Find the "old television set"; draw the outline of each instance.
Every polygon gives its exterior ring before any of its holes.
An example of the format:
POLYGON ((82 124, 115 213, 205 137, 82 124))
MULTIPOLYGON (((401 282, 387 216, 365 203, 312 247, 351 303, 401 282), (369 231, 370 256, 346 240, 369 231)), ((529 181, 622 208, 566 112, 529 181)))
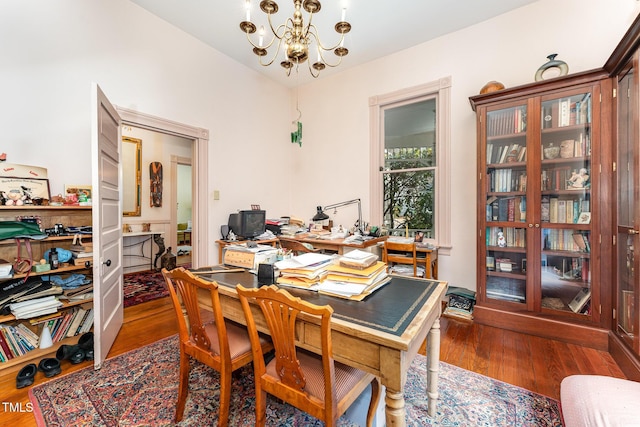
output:
POLYGON ((242 210, 237 213, 233 213, 229 215, 228 225, 230 230, 237 236, 247 239, 253 239, 265 232, 266 228, 266 211, 262 210, 242 210))

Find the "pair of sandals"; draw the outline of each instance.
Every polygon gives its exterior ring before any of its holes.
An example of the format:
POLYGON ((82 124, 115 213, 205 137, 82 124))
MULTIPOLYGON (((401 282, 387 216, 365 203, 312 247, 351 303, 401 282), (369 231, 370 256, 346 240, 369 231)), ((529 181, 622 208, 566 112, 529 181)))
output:
POLYGON ((87 332, 80 337, 77 345, 63 345, 58 348, 55 358, 45 358, 41 360, 37 366, 33 363, 24 366, 19 372, 16 378, 16 388, 23 388, 33 384, 38 371, 43 372, 46 378, 51 378, 61 373, 61 368, 60 361, 67 359, 73 364, 77 364, 87 360, 94 360, 94 351, 93 347, 94 341, 92 332, 87 332))

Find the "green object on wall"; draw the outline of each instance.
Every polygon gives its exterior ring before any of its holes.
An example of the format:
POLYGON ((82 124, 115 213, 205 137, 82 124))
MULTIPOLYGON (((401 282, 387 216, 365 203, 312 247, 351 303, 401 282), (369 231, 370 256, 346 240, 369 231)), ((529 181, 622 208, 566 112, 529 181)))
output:
POLYGON ((291 142, 293 143, 297 143, 301 148, 302 142, 302 123, 299 121, 297 121, 297 130, 293 132, 291 132, 291 142))

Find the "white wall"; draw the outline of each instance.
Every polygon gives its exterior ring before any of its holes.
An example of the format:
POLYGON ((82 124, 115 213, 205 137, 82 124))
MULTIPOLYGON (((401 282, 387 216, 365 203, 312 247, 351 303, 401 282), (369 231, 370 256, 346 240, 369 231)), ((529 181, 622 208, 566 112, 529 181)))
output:
MULTIPOLYGON (((7 152, 9 162, 48 167, 52 194, 62 193, 65 184, 91 183, 90 158, 91 82, 97 82, 113 103, 119 106, 209 130, 209 217, 212 242, 219 237, 219 224, 227 221, 229 212, 258 203, 277 215, 289 202, 287 193, 277 190, 271 172, 277 162, 277 174, 281 176, 289 160, 290 104, 289 91, 230 59, 126 0, 3 0, 0 4, 0 93, 2 97, 0 108, 0 152, 7 152), (212 189, 220 190, 221 200, 213 202, 212 189)), ((217 257, 216 252, 211 250, 212 263, 217 257)), ((143 202, 148 200, 148 192, 143 194, 143 202)))
MULTIPOLYGON (((312 215, 314 205, 331 203, 358 197, 363 198, 363 218, 369 219, 369 97, 423 84, 448 76, 452 76, 451 139, 452 166, 451 175, 451 214, 453 248, 450 256, 439 258, 439 277, 453 285, 475 289, 476 231, 476 149, 475 116, 470 107, 468 97, 479 93, 480 88, 489 80, 497 80, 510 87, 533 82, 535 72, 550 53, 558 53, 558 58, 567 62, 571 73, 597 68, 603 65, 640 10, 639 3, 634 0, 542 0, 468 28, 330 77, 313 82, 299 89, 300 107, 303 112, 304 132, 303 149, 296 152, 293 168, 294 176, 309 178, 295 180, 293 190, 299 196, 292 201, 292 211, 312 215), (312 183, 320 177, 324 180, 322 186, 312 183), (343 173, 331 173, 331 168, 343 173)), ((337 218, 353 218, 353 212, 338 213, 337 218)))
MULTIPOLYGON (((1 151, 7 153, 9 162, 48 167, 52 193, 59 193, 69 183, 90 182, 90 82, 98 82, 112 102, 119 106, 209 130, 209 240, 219 238, 219 225, 226 222, 229 212, 257 203, 267 210, 269 216, 294 215, 309 220, 317 206, 362 197, 364 219, 369 219, 369 97, 452 76, 452 203, 453 255, 440 258, 440 277, 457 286, 475 287, 475 199, 476 153, 475 118, 468 101, 488 80, 499 80, 509 87, 531 82, 536 70, 551 52, 568 63, 571 73, 602 66, 640 9, 636 0, 544 0, 424 44, 298 88, 304 126, 302 149, 290 143, 291 119, 296 116, 293 93, 192 38, 126 0, 3 0, 0 4, 0 85, 3 101, 0 107, 1 151), (213 190, 220 190, 220 201, 213 201, 213 190)), ((354 213, 345 207, 345 224, 354 219, 354 213)), ((212 264, 218 253, 211 251, 212 264)))

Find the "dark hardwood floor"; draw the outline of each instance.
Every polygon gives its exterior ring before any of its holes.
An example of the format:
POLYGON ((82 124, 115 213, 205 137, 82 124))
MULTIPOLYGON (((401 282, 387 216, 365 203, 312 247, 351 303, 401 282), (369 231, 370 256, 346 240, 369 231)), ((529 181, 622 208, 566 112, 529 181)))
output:
MULTIPOLYGON (((566 376, 573 374, 598 374, 624 378, 624 375, 608 353, 578 346, 443 317, 441 323, 441 360, 448 363, 558 399, 560 381, 566 376)), ((168 297, 125 309, 125 322, 108 356, 112 357, 153 342, 176 333, 175 316, 168 297)), ((0 426, 37 426, 31 411, 27 388, 15 389, 15 377, 17 370, 0 373, 0 392, 2 404, 0 411, 0 426)), ((62 361, 63 375, 90 365, 90 361, 77 365, 70 365, 68 361, 62 361)), ((38 373, 35 385, 45 381, 43 376, 38 373)))

